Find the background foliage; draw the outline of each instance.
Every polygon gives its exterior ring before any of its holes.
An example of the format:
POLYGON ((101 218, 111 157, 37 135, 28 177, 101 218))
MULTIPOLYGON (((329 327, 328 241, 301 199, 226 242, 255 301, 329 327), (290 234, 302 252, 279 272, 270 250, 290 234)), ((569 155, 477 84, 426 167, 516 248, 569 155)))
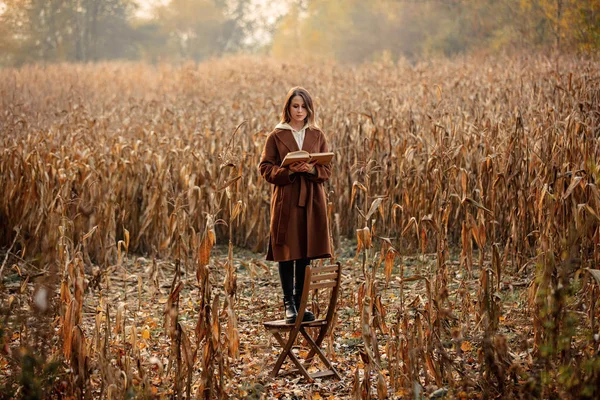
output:
POLYGON ((529 49, 577 52, 597 50, 600 45, 600 0, 430 0, 426 1, 390 0, 363 1, 357 0, 174 0, 156 5, 150 17, 142 17, 135 12, 139 4, 130 0, 3 0, 4 11, 0 16, 0 63, 4 65, 19 65, 30 62, 91 61, 115 59, 158 61, 202 60, 242 51, 274 55, 279 58, 300 57, 315 57, 353 62, 406 58, 413 60, 435 55, 452 55, 474 51, 491 53, 529 49))

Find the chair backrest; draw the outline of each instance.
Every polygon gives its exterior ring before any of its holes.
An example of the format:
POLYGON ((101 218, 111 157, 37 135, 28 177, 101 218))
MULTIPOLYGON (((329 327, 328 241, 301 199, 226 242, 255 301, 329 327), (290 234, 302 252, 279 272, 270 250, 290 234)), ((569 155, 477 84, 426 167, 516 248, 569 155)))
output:
POLYGON ((335 264, 318 267, 307 266, 306 269, 303 291, 296 321, 298 324, 302 321, 309 299, 310 293, 316 289, 331 288, 330 298, 327 307, 327 312, 325 318, 326 322, 330 323, 334 315, 341 283, 341 264, 338 262, 335 264))

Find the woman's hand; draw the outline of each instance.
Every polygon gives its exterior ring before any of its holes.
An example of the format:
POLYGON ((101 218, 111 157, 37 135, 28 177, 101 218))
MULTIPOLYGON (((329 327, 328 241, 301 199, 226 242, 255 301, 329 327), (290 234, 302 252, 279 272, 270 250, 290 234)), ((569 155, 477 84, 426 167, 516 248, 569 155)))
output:
POLYGON ((293 163, 289 165, 290 174, 297 173, 312 173, 313 169, 315 169, 314 165, 302 161, 300 162, 293 163))

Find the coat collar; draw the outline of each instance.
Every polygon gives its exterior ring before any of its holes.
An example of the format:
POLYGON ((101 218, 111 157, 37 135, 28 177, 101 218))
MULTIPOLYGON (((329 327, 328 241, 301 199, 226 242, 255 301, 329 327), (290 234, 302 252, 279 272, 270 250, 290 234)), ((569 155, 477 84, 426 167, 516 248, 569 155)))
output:
MULTIPOLYGON (((282 129, 276 128, 276 135, 279 140, 287 147, 289 151, 296 151, 300 150, 295 139, 291 130, 286 129, 282 129)), ((307 127, 305 132, 305 136, 302 149, 309 152, 319 151, 314 149, 314 145, 318 140, 318 135, 316 130, 307 127)))
POLYGON ((288 123, 278 123, 275 128, 278 129, 288 130, 292 130, 298 132, 304 131, 308 128, 308 124, 306 124, 299 130, 294 130, 292 126, 288 123))

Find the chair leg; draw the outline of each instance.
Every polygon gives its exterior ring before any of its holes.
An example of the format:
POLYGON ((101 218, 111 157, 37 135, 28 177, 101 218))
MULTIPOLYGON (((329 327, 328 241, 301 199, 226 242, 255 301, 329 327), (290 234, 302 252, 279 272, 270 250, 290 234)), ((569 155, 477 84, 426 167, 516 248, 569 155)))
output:
MULTIPOLYGON (((305 337, 311 348, 311 352, 308 354, 312 353, 316 353, 329 370, 331 370, 336 377, 341 381, 341 377, 337 371, 326 357, 317 344, 306 331, 302 326, 300 333, 305 337)), ((309 359, 307 356, 307 362, 309 359)), ((312 357, 309 358, 312 359, 312 357)))
MULTIPOLYGON (((328 326, 324 326, 320 327, 319 333, 316 340, 314 340, 314 342, 317 348, 320 348, 322 342, 326 335, 328 326)), ((310 362, 313 358, 315 356, 316 352, 312 347, 306 358, 307 362, 310 362)))
MULTIPOLYGON (((287 355, 288 351, 290 351, 293 344, 293 341, 288 340, 286 343, 278 332, 273 332, 273 334, 276 338, 278 342, 282 345, 282 350, 275 364, 272 372, 271 377, 275 377, 279 371, 287 355)), ((291 336, 291 331, 290 334, 291 336)))
POLYGON ((298 331, 290 331, 287 343, 283 338, 279 332, 275 331, 274 330, 273 334, 282 347, 282 351, 277 360, 273 369, 271 373, 271 378, 275 378, 281 368, 286 356, 289 356, 293 363, 294 363, 298 370, 309 382, 314 382, 308 372, 293 353, 292 348, 298 333, 298 331))

